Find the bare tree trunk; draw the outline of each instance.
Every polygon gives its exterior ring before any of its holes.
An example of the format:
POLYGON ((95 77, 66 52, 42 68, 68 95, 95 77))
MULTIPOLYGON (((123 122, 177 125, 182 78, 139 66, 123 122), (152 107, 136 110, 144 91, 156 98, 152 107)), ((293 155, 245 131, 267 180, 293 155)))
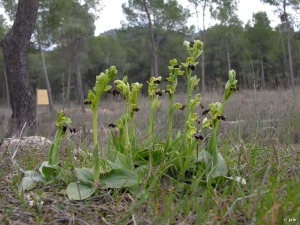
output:
POLYGON ((282 47, 283 51, 284 65, 284 67, 285 65, 284 70, 286 74, 288 73, 288 69, 286 68, 288 68, 287 63, 288 65, 287 61, 288 61, 287 59, 285 45, 283 39, 283 37, 281 29, 279 27, 280 40, 282 47))
POLYGON ((228 71, 231 70, 231 66, 230 53, 228 44, 227 42, 225 47, 226 49, 227 61, 228 67, 228 71))
POLYGON ((71 77, 72 73, 71 60, 69 60, 68 69, 67 84, 66 100, 69 104, 70 101, 70 97, 71 87, 71 77))
POLYGON ((18 6, 14 23, 10 31, 5 36, 1 43, 3 51, 6 70, 12 110, 12 114, 10 130, 8 135, 10 136, 20 132, 25 123, 28 125, 33 125, 36 118, 36 98, 32 87, 29 78, 27 62, 27 53, 30 42, 31 36, 34 30, 36 21, 39 3, 39 0, 18 0, 18 6))
POLYGON ((51 88, 48 76, 47 69, 47 68, 43 51, 42 44, 40 38, 39 29, 37 32, 37 39, 40 52, 41 60, 45 81, 46 86, 48 94, 49 105, 49 109, 52 113, 54 110, 54 106, 52 96, 51 88))
MULTIPOLYGON (((204 53, 205 53, 203 49, 202 56, 202 77, 201 75, 202 81, 201 80, 202 86, 202 92, 205 92, 206 91, 205 84, 205 58, 204 53)), ((205 13, 207 2, 206 0, 204 1, 203 10, 203 16, 202 14, 203 18, 202 19, 203 23, 202 40, 204 43, 205 41, 205 31, 206 33, 205 24, 205 13)))
POLYGON ((289 72, 290 84, 292 88, 293 92, 294 99, 295 97, 295 84, 294 77, 293 66, 293 62, 291 46, 290 22, 289 21, 288 15, 286 12, 286 8, 287 4, 286 0, 284 0, 283 3, 283 9, 284 13, 283 14, 283 18, 285 22, 285 26, 287 34, 287 40, 288 54, 289 68, 289 72))
POLYGON ((291 45, 291 35, 289 29, 287 32, 287 38, 288 52, 289 66, 290 78, 290 82, 293 92, 294 96, 295 94, 295 83, 294 79, 293 64, 292 52, 291 45))
POLYGON ((4 76, 5 80, 6 94, 6 98, 7 106, 10 106, 10 102, 9 91, 7 77, 5 66, 4 67, 4 76))
POLYGON ((84 102, 84 98, 82 85, 81 76, 80 65, 78 59, 76 59, 76 76, 77 88, 77 92, 78 104, 81 106, 82 112, 85 112, 84 102))
POLYGON ((152 50, 153 63, 152 63, 153 68, 152 75, 156 77, 158 77, 158 56, 157 49, 155 41, 153 27, 150 14, 148 8, 146 1, 147 0, 143 0, 143 3, 145 11, 147 15, 149 29, 151 42, 152 50))
POLYGON ((261 89, 264 90, 265 88, 265 80, 264 65, 262 57, 260 61, 261 65, 261 89))

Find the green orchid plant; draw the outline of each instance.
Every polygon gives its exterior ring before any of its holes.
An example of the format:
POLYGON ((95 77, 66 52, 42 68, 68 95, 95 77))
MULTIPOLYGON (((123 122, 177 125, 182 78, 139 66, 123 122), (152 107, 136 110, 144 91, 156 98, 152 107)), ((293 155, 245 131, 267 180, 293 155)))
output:
POLYGON ((212 133, 207 146, 207 151, 210 155, 210 159, 208 163, 207 168, 209 176, 214 177, 221 176, 226 176, 227 172, 226 164, 222 156, 218 151, 217 146, 217 132, 219 125, 222 120, 227 120, 223 113, 226 103, 232 94, 238 90, 235 70, 229 70, 229 78, 225 86, 224 98, 222 103, 218 102, 209 104, 209 111, 210 119, 205 118, 202 123, 202 129, 210 127, 212 129, 212 133), (221 167, 224 169, 217 169, 221 167))
POLYGON ((112 81, 117 74, 117 70, 115 66, 112 66, 108 69, 106 69, 105 73, 101 72, 100 75, 96 76, 96 81, 93 90, 89 90, 87 98, 84 103, 85 104, 92 110, 93 116, 93 140, 94 144, 93 157, 94 182, 99 182, 100 171, 100 167, 98 143, 98 126, 97 128, 98 114, 99 102, 101 97, 103 93, 109 91, 112 87, 113 86, 107 84, 112 81))
POLYGON ((64 111, 57 111, 57 119, 55 123, 57 130, 53 142, 50 147, 48 158, 48 161, 44 161, 39 168, 39 173, 35 171, 25 171, 25 175, 22 180, 19 186, 19 191, 21 192, 31 190, 35 188, 38 182, 49 183, 53 182, 55 179, 59 179, 60 175, 61 169, 58 164, 59 162, 59 156, 61 145, 63 139, 66 135, 68 128, 72 122, 70 118, 66 117, 64 111))
POLYGON ((200 80, 200 78, 199 80, 195 74, 192 78, 192 74, 194 70, 195 71, 197 63, 199 62, 196 62, 197 58, 202 54, 203 41, 202 43, 200 40, 195 40, 192 42, 185 41, 184 40, 183 45, 187 50, 190 56, 187 58, 186 62, 182 64, 186 71, 185 71, 187 78, 187 92, 188 92, 186 105, 186 109, 184 131, 184 138, 183 143, 184 147, 187 143, 188 135, 188 118, 190 114, 191 108, 191 99, 194 91, 200 80))
POLYGON ((177 77, 180 76, 184 75, 184 71, 181 70, 182 65, 178 65, 178 63, 176 59, 171 59, 173 60, 170 60, 168 68, 170 72, 168 77, 165 80, 172 83, 166 86, 165 94, 168 94, 169 96, 169 101, 168 120, 168 136, 167 145, 169 146, 171 144, 173 135, 173 112, 175 107, 174 102, 174 96, 176 89, 178 80, 177 77))
POLYGON ((162 91, 158 87, 161 82, 162 77, 160 76, 158 77, 151 77, 149 82, 147 82, 148 84, 148 92, 150 108, 149 128, 149 137, 153 137, 154 130, 155 116, 155 111, 160 107, 161 103, 161 102, 158 97, 162 95, 162 91))
POLYGON ((125 112, 117 122, 117 126, 119 130, 119 143, 122 144, 124 151, 122 151, 125 155, 129 162, 129 167, 133 169, 132 154, 132 149, 135 145, 135 132, 134 117, 135 113, 139 111, 138 102, 138 96, 142 88, 143 84, 136 82, 129 85, 127 75, 121 80, 116 80, 115 83, 117 84, 116 89, 120 91, 124 96, 126 103, 126 107, 125 112))
MULTIPOLYGON (((76 168, 74 169, 77 180, 77 182, 71 182, 66 189, 66 192, 70 200, 82 200, 90 197, 99 189, 116 188, 131 187, 137 185, 139 182, 138 174, 133 171, 133 166, 128 129, 128 124, 131 110, 137 106, 137 93, 143 85, 137 83, 133 84, 131 90, 127 81, 127 77, 124 77, 123 80, 116 80, 115 82, 117 85, 116 89, 121 91, 126 99, 126 112, 117 123, 120 132, 118 136, 122 136, 124 146, 124 150, 125 155, 120 152, 116 152, 114 155, 114 160, 112 161, 103 157, 98 155, 97 126, 97 117, 98 105, 101 95, 106 91, 110 90, 111 86, 107 84, 114 78, 117 73, 116 67, 111 67, 107 70, 96 77, 96 83, 93 91, 89 90, 86 102, 92 110, 93 114, 94 150, 93 151, 93 168, 76 168)), ((134 115, 131 115, 133 120, 134 115)))

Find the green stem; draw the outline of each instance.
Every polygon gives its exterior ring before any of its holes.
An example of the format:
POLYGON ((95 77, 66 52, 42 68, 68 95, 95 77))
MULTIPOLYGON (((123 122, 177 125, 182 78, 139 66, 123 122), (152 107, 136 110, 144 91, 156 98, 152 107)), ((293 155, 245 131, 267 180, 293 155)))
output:
POLYGON ((217 142, 217 133, 219 122, 219 121, 214 120, 213 123, 213 128, 211 136, 209 140, 209 142, 207 148, 208 153, 211 155, 212 159, 211 164, 209 168, 212 175, 213 175, 216 170, 216 168, 218 163, 218 159, 217 142))
POLYGON ((183 146, 185 147, 187 143, 187 123, 190 112, 190 102, 192 95, 192 91, 194 90, 191 90, 191 72, 192 72, 188 67, 186 70, 188 85, 188 96, 186 104, 186 112, 185 116, 184 133, 184 137, 183 146))
POLYGON ((126 117, 124 123, 124 148, 127 159, 128 165, 132 170, 133 168, 133 162, 132 155, 131 146, 129 138, 128 118, 130 115, 130 102, 126 102, 126 117))
POLYGON ((136 147, 134 146, 136 145, 135 134, 134 119, 134 112, 130 112, 130 135, 132 146, 136 147))
POLYGON ((152 104, 153 106, 153 96, 151 95, 149 96, 150 102, 150 113, 149 128, 149 135, 153 136, 154 128, 154 110, 152 104))
POLYGON ((130 105, 127 101, 126 103, 126 117, 124 123, 124 136, 125 152, 128 153, 128 151, 130 148, 129 134, 128 123, 128 119, 130 107, 130 105))
POLYGON ((51 148, 50 155, 50 160, 49 164, 52 165, 56 165, 58 163, 59 159, 59 154, 61 143, 61 138, 62 140, 61 136, 63 135, 63 132, 61 128, 59 128, 59 129, 56 133, 55 138, 55 142, 53 148, 52 150, 51 148))
POLYGON ((169 99, 170 99, 169 104, 169 109, 168 114, 169 118, 167 119, 169 119, 168 136, 168 145, 169 147, 172 141, 172 137, 173 125, 173 119, 174 103, 174 94, 171 94, 170 92, 169 99))
POLYGON ((96 104, 93 110, 93 130, 94 148, 98 143, 97 127, 98 113, 98 104, 96 104))

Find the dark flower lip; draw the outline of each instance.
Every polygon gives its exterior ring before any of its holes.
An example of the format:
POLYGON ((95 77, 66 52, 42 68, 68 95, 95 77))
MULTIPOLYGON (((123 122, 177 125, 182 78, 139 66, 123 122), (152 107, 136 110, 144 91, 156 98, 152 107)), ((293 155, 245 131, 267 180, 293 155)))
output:
POLYGON ((203 136, 198 133, 195 133, 194 136, 195 139, 199 140, 203 140, 203 136))
POLYGON ((173 68, 176 69, 174 68, 179 68, 179 65, 174 65, 173 68))
POLYGON ((155 94, 159 96, 162 96, 162 92, 160 91, 156 91, 155 94))
POLYGON ((108 94, 112 93, 111 90, 108 90, 107 92, 108 94))
POLYGON ((135 112, 137 112, 141 110, 138 108, 135 108, 131 109, 135 112))
POLYGON ((154 80, 154 84, 160 84, 161 83, 160 80, 154 80))
POLYGON ((113 92, 113 96, 119 95, 121 91, 117 89, 114 89, 113 92))
POLYGON ((85 100, 84 103, 85 105, 89 105, 92 104, 92 101, 88 100, 85 100))
POLYGON ((195 43, 192 41, 191 41, 189 45, 192 49, 195 43))
POLYGON ((217 119, 225 121, 226 119, 226 117, 222 115, 218 115, 217 118, 217 119))
POLYGON ((62 127, 62 131, 65 132, 66 132, 68 125, 65 123, 63 123, 62 127))
POLYGON ((204 110, 202 114, 202 116, 206 115, 209 111, 209 109, 205 110, 204 110))
POLYGON ((237 86, 236 87, 232 87, 231 86, 230 91, 239 91, 239 87, 237 86))
POLYGON ((115 128, 116 126, 116 124, 111 123, 107 126, 110 128, 115 128))
POLYGON ((76 133, 76 129, 75 128, 71 128, 71 126, 69 129, 70 133, 76 133))
POLYGON ((170 92, 170 90, 165 90, 165 94, 169 94, 170 92))
POLYGON ((188 66, 193 72, 195 69, 195 65, 194 65, 190 63, 188 66))
POLYGON ((184 106, 183 104, 181 108, 178 109, 183 110, 187 107, 186 106, 185 103, 184 106))

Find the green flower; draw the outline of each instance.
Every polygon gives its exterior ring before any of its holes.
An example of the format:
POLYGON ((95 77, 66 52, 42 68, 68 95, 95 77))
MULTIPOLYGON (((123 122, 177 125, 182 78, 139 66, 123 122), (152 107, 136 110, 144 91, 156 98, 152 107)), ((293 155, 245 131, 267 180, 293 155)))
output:
POLYGON ((226 102, 232 94, 236 91, 237 91, 237 83, 238 81, 236 79, 236 74, 234 70, 230 70, 229 73, 229 79, 226 84, 225 86, 225 90, 224 99, 226 102))
POLYGON ((64 111, 59 111, 57 114, 57 122, 56 120, 55 124, 59 129, 63 129, 63 127, 67 125, 67 126, 71 125, 72 122, 70 118, 66 117, 64 111))
POLYGON ((202 42, 199 40, 195 40, 192 42, 184 41, 183 44, 183 46, 187 49, 190 54, 193 59, 194 57, 194 60, 200 56, 202 52, 203 42, 202 42))
POLYGON ((212 121, 206 117, 202 120, 202 123, 201 130, 203 130, 207 128, 211 128, 211 125, 212 121))
POLYGON ((149 96, 157 95, 156 94, 156 93, 159 89, 158 90, 158 86, 160 83, 162 78, 160 75, 159 77, 155 78, 157 77, 152 77, 150 78, 150 82, 147 81, 148 85, 148 92, 149 96))
POLYGON ((219 102, 215 102, 217 103, 213 103, 209 104, 209 108, 210 108, 209 112, 212 119, 217 119, 219 115, 220 117, 222 114, 222 104, 219 102))

